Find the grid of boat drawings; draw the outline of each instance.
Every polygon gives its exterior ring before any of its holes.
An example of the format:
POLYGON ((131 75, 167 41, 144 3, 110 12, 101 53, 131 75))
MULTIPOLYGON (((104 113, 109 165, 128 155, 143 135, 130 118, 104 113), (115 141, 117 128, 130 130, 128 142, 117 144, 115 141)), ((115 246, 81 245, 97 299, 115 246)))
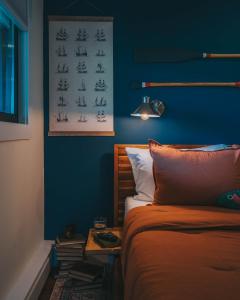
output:
POLYGON ((113 60, 113 25, 112 18, 100 20, 96 20, 92 18, 88 20, 74 19, 67 19, 61 20, 54 18, 49 20, 49 132, 68 132, 97 133, 113 133, 113 60))

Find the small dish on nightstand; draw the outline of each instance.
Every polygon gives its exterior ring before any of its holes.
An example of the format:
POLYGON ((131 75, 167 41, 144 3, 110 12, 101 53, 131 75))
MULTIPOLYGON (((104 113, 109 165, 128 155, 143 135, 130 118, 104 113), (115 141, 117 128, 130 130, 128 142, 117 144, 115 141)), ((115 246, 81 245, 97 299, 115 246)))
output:
POLYGON ((102 248, 115 248, 120 246, 121 244, 121 240, 117 235, 110 231, 103 231, 105 232, 99 231, 95 231, 97 232, 93 232, 93 236, 95 243, 99 245, 102 248))
MULTIPOLYGON (((96 230, 92 228, 89 231, 87 243, 85 250, 85 254, 87 255, 92 254, 98 255, 119 254, 121 250, 121 246, 119 245, 116 247, 103 248, 95 242, 94 237, 95 232, 96 234, 96 230)), ((108 232, 110 232, 114 234, 117 238, 121 240, 122 230, 123 229, 119 227, 115 227, 113 228, 106 228, 106 229, 101 231, 101 233, 108 232)))

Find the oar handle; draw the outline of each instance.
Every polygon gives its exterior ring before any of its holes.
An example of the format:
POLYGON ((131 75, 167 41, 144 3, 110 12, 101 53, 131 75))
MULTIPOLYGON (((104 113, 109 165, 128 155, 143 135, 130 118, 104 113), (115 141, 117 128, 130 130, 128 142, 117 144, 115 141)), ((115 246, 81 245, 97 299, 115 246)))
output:
POLYGON ((142 82, 142 86, 143 88, 152 87, 240 87, 240 82, 142 82))
POLYGON ((231 58, 229 59, 234 58, 240 58, 240 54, 226 54, 222 53, 224 54, 210 53, 203 53, 203 58, 231 58))

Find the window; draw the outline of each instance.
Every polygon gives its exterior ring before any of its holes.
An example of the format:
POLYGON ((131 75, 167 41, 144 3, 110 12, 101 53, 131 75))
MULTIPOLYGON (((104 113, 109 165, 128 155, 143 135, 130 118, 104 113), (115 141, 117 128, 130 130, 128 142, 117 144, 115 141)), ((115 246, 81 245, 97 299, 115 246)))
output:
POLYGON ((27 72, 27 45, 26 32, 21 29, 7 11, 0 7, 0 121, 19 123, 22 123, 26 124, 28 119, 27 106, 27 82, 26 78, 27 72))

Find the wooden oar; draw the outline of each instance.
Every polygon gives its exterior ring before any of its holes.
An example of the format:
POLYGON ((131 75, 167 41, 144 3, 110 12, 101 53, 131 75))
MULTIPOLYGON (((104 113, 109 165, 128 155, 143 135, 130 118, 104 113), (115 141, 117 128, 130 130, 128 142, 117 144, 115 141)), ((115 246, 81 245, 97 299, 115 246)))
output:
POLYGON ((173 62, 177 62, 193 60, 200 59, 238 59, 240 58, 240 54, 227 54, 221 53, 223 54, 213 53, 203 53, 195 51, 191 51, 182 49, 176 49, 154 48, 137 48, 134 52, 134 59, 136 63, 150 63, 173 62))
POLYGON ((136 82, 132 82, 131 87, 135 89, 143 88, 162 87, 238 87, 239 89, 240 85, 240 81, 236 82, 148 82, 134 81, 136 82))

